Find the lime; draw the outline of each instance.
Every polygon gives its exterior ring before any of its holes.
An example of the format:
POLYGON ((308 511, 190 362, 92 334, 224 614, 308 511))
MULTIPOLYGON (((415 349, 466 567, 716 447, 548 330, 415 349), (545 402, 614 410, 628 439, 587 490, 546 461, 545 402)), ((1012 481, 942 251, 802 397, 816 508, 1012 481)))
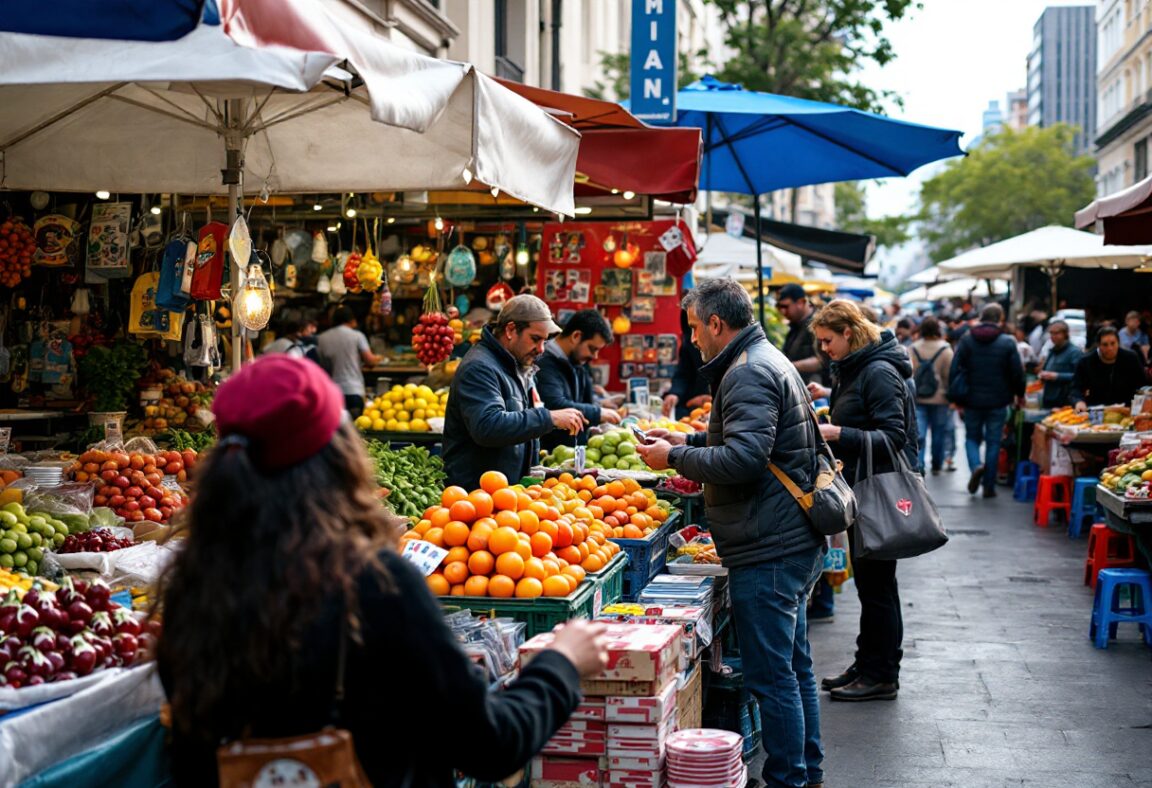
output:
POLYGON ((18 548, 18 544, 13 538, 5 538, 0 540, 0 553, 5 554, 13 554, 18 548))

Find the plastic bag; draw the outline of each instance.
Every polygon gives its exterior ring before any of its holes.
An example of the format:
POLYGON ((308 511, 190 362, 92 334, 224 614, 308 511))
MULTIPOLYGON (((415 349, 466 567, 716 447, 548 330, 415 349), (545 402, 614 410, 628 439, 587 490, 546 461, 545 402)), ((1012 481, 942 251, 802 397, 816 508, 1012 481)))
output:
POLYGON ((828 583, 834 587, 838 587, 847 581, 851 575, 850 553, 847 532, 844 532, 826 537, 829 550, 825 555, 824 564, 824 576, 828 583))

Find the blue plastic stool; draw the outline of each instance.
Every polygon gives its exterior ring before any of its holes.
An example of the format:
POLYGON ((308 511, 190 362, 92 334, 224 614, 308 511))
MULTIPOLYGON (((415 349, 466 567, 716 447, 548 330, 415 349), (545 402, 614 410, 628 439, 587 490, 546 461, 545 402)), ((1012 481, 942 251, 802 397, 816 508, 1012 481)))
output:
POLYGON ((1018 463, 1016 471, 1013 496, 1015 500, 1025 502, 1034 500, 1036 496, 1037 484, 1039 476, 1039 466, 1029 461, 1023 461, 1018 463))
POLYGON ((1091 617, 1089 637, 1098 649, 1107 649, 1109 639, 1116 639, 1118 623, 1137 623, 1146 645, 1152 646, 1152 575, 1146 570, 1127 568, 1101 569, 1098 574, 1094 605, 1091 617), (1120 607, 1119 590, 1128 585, 1130 593, 1129 605, 1120 607))
POLYGON ((1068 525, 1068 536, 1072 539, 1078 539, 1082 534, 1084 519, 1088 520, 1090 524, 1097 521, 1096 487, 1098 483, 1098 477, 1078 477, 1073 480, 1073 491, 1070 515, 1068 525))

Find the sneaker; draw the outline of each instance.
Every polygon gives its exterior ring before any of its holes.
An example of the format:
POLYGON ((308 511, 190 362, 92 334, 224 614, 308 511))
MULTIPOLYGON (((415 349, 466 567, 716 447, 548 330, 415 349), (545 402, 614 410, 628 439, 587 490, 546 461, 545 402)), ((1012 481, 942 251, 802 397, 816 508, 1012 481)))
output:
POLYGON ((987 499, 994 498, 998 497, 996 490, 993 488, 986 488, 983 492, 982 498, 987 499))
POLYGON ((834 622, 834 614, 828 614, 816 616, 809 614, 807 620, 809 624, 829 624, 834 622))
POLYGON ((967 486, 968 492, 971 494, 975 494, 981 485, 984 473, 985 467, 981 465, 974 469, 967 486))
POLYGON ((953 472, 957 470, 957 468, 952 458, 947 458, 945 462, 945 471, 949 472, 953 472))

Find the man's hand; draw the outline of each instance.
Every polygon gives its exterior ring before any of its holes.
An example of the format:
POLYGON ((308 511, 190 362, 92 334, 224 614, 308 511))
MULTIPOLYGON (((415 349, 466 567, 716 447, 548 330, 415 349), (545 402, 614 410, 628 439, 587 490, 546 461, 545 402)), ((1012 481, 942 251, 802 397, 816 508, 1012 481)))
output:
POLYGON ((686 433, 660 428, 653 428, 646 433, 650 439, 657 440, 662 440, 672 445, 686 445, 687 439, 686 433))
POLYGON ((577 409, 571 408, 550 411, 551 418, 555 427, 574 435, 580 432, 587 423, 583 415, 577 409))
POLYGON ((663 470, 669 468, 668 459, 672 446, 667 440, 656 440, 649 444, 645 444, 637 445, 636 451, 653 470, 663 470))
POLYGON ((663 398, 662 405, 662 415, 669 418, 673 413, 679 401, 678 395, 674 394, 668 394, 663 398))
POLYGON ((821 434, 825 441, 831 442, 838 441, 841 435, 841 426, 832 424, 822 423, 818 425, 821 434))
POLYGON ((712 399, 711 395, 703 394, 693 398, 687 402, 686 406, 691 409, 702 407, 711 401, 712 399))
POLYGON ((600 411, 600 419, 601 423, 604 423, 616 425, 621 422, 621 416, 617 410, 602 407, 600 411))
POLYGON ((825 387, 818 383, 814 382, 807 383, 807 388, 813 400, 821 398, 826 398, 830 396, 831 392, 829 388, 825 387))
POLYGON ((1051 371, 1041 371, 1038 375, 1039 380, 1049 381, 1058 380, 1058 373, 1051 371))

